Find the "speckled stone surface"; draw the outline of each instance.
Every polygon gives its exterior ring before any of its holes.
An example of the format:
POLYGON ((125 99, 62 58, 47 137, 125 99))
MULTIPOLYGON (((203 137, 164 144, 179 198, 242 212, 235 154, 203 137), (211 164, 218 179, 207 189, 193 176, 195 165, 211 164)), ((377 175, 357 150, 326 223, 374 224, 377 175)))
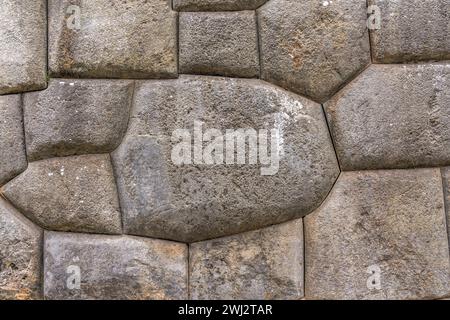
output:
POLYGON ((44 260, 44 294, 46 299, 85 299, 94 300, 113 299, 124 300, 187 299, 187 245, 154 239, 148 239, 125 236, 107 236, 46 232, 45 237, 44 260))
POLYGON ((293 221, 259 230, 228 237, 190 244, 190 288, 191 298, 195 300, 238 299, 250 299, 254 300, 269 299, 301 299, 303 295, 304 258, 303 253, 303 226, 301 218, 293 221))

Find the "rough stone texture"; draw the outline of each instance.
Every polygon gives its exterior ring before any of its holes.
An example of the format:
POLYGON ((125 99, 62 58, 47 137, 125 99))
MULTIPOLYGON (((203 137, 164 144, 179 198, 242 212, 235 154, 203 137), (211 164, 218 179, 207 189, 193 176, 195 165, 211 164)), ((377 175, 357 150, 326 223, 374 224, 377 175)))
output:
POLYGON ((81 232, 110 233, 121 233, 121 220, 117 192, 109 155, 85 155, 81 156, 62 158, 56 158, 30 163, 27 170, 4 186, 3 193, 20 211, 33 221, 42 226, 51 230, 81 232))
POLYGON ((442 166, 450 164, 450 64, 428 64, 426 65, 373 65, 357 79, 326 104, 326 109, 330 123, 331 130, 342 169, 349 170, 387 168, 397 168, 442 166))
POLYGON ((450 167, 448 167, 442 169, 443 186, 444 190, 444 198, 446 213, 448 230, 449 240, 450 238, 450 167))
POLYGON ((398 0, 394 1, 382 0, 368 0, 369 4, 378 6, 381 14, 381 22, 380 29, 371 31, 371 35, 372 51, 374 62, 383 63, 395 63, 425 60, 450 60, 450 0, 398 0))
POLYGON ((45 237, 44 260, 44 294, 46 299, 187 299, 187 246, 183 244, 161 240, 132 237, 88 235, 46 232, 45 237), (80 284, 79 289, 75 286, 76 282, 70 276, 75 274, 77 267, 80 272, 80 284))
POLYGON ((124 142, 113 154, 113 159, 124 218, 124 228, 127 233, 189 242, 203 240, 250 230, 300 217, 312 211, 323 201, 337 177, 339 170, 322 111, 320 105, 257 80, 248 80, 211 77, 185 76, 178 80, 141 82, 137 85, 133 113, 124 142), (173 130, 186 129, 193 135, 194 121, 204 121, 203 130, 215 128, 224 133, 226 129, 250 128, 259 129, 278 129, 280 133, 277 143, 280 156, 278 172, 274 161, 272 175, 262 175, 260 163, 251 165, 246 161, 244 165, 209 165, 195 164, 175 165, 171 158, 172 148, 178 140, 171 141, 173 130))
POLYGON ((25 131, 27 146, 27 152, 29 160, 37 160, 54 156, 65 156, 89 153, 103 153, 112 151, 120 144, 127 127, 133 89, 133 81, 109 80, 73 80, 55 79, 50 81, 48 89, 44 91, 29 93, 24 95, 24 107, 25 131))
POLYGON ((184 11, 230 11, 251 10, 256 9, 268 1, 266 0, 173 0, 173 6, 175 10, 184 11))
POLYGON ((329 196, 320 209, 305 218, 306 298, 317 299, 406 299, 439 298, 449 294, 449 256, 441 178, 439 169, 418 169, 412 170, 371 171, 343 173, 329 196), (380 268, 380 285, 379 290, 366 284, 372 280, 369 268, 375 266, 380 268))
POLYGON ((180 27, 180 73, 203 74, 243 77, 255 77, 259 76, 258 39, 256 27, 256 17, 254 11, 244 11, 240 12, 186 12, 180 13, 179 23, 180 27))
POLYGON ((78 77, 109 78, 144 78, 175 77, 177 73, 177 31, 176 12, 171 11, 170 4, 168 0, 138 0, 134 1, 106 0, 87 1, 79 0, 49 0, 49 66, 51 74, 55 76, 61 76, 74 75, 78 77), (76 22, 73 10, 68 10, 69 6, 74 5, 80 7, 80 29, 76 29, 76 22))
POLYGON ((15 93, 33 90, 43 89, 46 85, 47 45, 46 33, 47 33, 46 8, 46 0, 0 0, 0 83, 0 94, 15 93))
POLYGON ((345 0, 333 1, 314 0, 310 1, 288 0, 272 0, 258 10, 260 37, 261 63, 261 78, 298 93, 310 97, 319 102, 323 102, 367 65, 370 61, 370 50, 368 32, 366 23, 367 15, 366 1, 345 0))
POLYGON ((0 186, 8 181, 26 169, 27 165, 27 161, 25 152, 25 148, 22 116, 21 99, 20 95, 9 95, 7 96, 0 96, 0 115, 1 113, 0 123, 0 186))
POLYGON ((0 197, 0 300, 10 299, 19 300, 37 299, 40 298, 40 285, 42 231, 20 215, 15 209, 0 197))
POLYGON ((232 300, 239 299, 299 299, 303 297, 303 226, 301 218, 287 223, 255 231, 219 239, 196 243, 190 246, 190 291, 192 299, 228 299, 232 300))

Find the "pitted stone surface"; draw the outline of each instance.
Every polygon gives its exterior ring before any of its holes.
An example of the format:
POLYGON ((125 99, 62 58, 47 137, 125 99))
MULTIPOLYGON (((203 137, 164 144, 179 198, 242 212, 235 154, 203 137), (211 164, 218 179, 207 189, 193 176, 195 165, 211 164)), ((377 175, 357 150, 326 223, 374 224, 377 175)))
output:
POLYGON ((30 163, 27 170, 4 186, 3 193, 18 209, 30 219, 40 225, 50 230, 94 233, 121 233, 121 222, 118 198, 109 155, 85 155, 72 157, 48 159, 30 163))
POLYGON ((450 239, 450 167, 448 167, 442 169, 443 186, 444 190, 444 196, 445 206, 447 219, 448 233, 450 239))
POLYGON ((42 231, 26 219, 9 204, 0 197, 0 300, 10 299, 21 300, 36 299, 40 298, 41 253, 42 231))
POLYGON ((133 81, 111 80, 76 80, 54 79, 49 82, 49 87, 44 91, 29 93, 24 95, 24 107, 25 131, 27 146, 27 155, 30 160, 36 160, 58 156, 66 156, 89 153, 103 153, 112 151, 120 144, 127 127, 133 89, 133 81))
POLYGON ((258 10, 260 37, 261 63, 261 78, 303 95, 310 97, 319 102, 324 102, 343 85, 370 63, 370 49, 367 25, 366 1, 345 0, 333 1, 314 0, 310 1, 288 0, 272 0, 258 10))
POLYGON ((243 77, 255 77, 259 76, 258 40, 257 32, 255 11, 244 11, 240 12, 182 12, 179 19, 180 31, 180 73, 203 74, 243 77))
POLYGON ((5 96, 0 96, 0 151, 0 186, 7 182, 26 169, 27 165, 27 161, 25 151, 22 114, 21 99, 20 95, 9 95, 5 96))
POLYGON ((46 87, 47 41, 46 36, 47 32, 46 9, 46 0, 0 0, 0 83, 0 94, 15 93, 42 89, 46 87))
POLYGON ((399 0, 395 1, 381 0, 368 0, 369 4, 378 6, 381 14, 380 29, 371 31, 371 36, 372 50, 374 62, 383 63, 393 63, 410 62, 424 60, 450 60, 450 0, 399 0))
POLYGON ((320 105, 257 80, 231 79, 214 77, 184 76, 178 80, 139 82, 136 89, 133 111, 127 134, 122 144, 113 154, 113 160, 124 218, 125 233, 190 242, 203 240, 251 230, 301 217, 312 211, 324 200, 340 172, 320 105), (279 129, 278 143, 267 143, 271 146, 279 146, 280 153, 279 168, 277 172, 275 157, 272 163, 273 170, 263 173, 269 166, 257 164, 250 165, 247 158, 246 165, 221 164, 211 165, 194 164, 176 165, 171 158, 172 148, 179 144, 178 138, 171 142, 172 134, 176 129, 185 129, 193 136, 194 121, 203 121, 203 131, 215 128, 223 135, 226 129, 279 129))
POLYGON ((221 300, 250 299, 254 300, 269 299, 299 299, 303 297, 303 226, 301 218, 293 221, 259 230, 219 239, 196 243, 190 245, 190 292, 193 299, 221 300))
POLYGON ((347 170, 444 166, 450 164, 450 64, 428 64, 424 65, 373 65, 325 105, 330 123, 331 130, 342 169, 347 170))
POLYGON ((448 246, 440 169, 405 170, 373 171, 342 173, 329 197, 318 210, 305 218, 306 299, 424 299, 439 298, 449 294, 450 287, 449 278, 450 271, 448 246))
POLYGON ((137 299, 141 300, 154 299, 187 299, 187 245, 168 241, 124 236, 113 236, 91 235, 45 232, 44 262, 44 294, 46 299, 137 299))
POLYGON ((251 10, 256 9, 268 1, 266 0, 173 0, 173 6, 175 10, 184 11, 232 11, 251 10))
POLYGON ((170 4, 167 0, 148 1, 144 0, 128 1, 108 0, 85 1, 79 0, 49 0, 49 68, 52 76, 66 76, 73 75, 78 77, 99 78, 160 78, 175 77, 177 73, 177 33, 176 12, 171 11, 170 4))

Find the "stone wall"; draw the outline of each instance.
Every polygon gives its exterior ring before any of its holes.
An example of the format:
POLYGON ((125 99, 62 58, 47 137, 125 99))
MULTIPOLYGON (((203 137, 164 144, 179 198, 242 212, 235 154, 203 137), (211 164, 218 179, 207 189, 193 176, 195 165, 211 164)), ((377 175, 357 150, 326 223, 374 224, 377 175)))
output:
POLYGON ((438 299, 450 296, 449 221, 450 187, 450 0, 125 0, 0 0, 0 299, 438 299), (226 129, 246 129, 242 148, 222 151, 226 129), (180 151, 180 142, 200 139, 200 143, 180 151), (257 161, 251 162, 252 145, 259 143, 257 161), (272 151, 263 158, 261 144, 272 151), (268 142, 264 132, 276 133, 268 142), (182 155, 182 162, 174 161, 174 155, 182 155))

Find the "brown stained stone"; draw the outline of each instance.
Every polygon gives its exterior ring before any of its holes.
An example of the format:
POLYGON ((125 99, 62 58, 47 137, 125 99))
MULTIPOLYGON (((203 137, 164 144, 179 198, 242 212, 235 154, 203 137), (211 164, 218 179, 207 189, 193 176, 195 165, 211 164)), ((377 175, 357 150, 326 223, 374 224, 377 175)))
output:
POLYGON ((281 86, 291 91, 307 96, 318 102, 324 102, 370 63, 370 49, 367 25, 367 9, 365 0, 345 0, 335 1, 313 0, 306 1, 292 0, 271 0, 258 10, 258 21, 260 36, 261 68, 261 78, 267 81, 281 86))
POLYGON ((109 0, 84 1, 78 0, 49 0, 49 68, 52 76, 71 76, 91 78, 173 78, 177 76, 177 13, 171 10, 170 2, 166 0, 158 0, 154 1, 142 0, 131 1, 109 0))

